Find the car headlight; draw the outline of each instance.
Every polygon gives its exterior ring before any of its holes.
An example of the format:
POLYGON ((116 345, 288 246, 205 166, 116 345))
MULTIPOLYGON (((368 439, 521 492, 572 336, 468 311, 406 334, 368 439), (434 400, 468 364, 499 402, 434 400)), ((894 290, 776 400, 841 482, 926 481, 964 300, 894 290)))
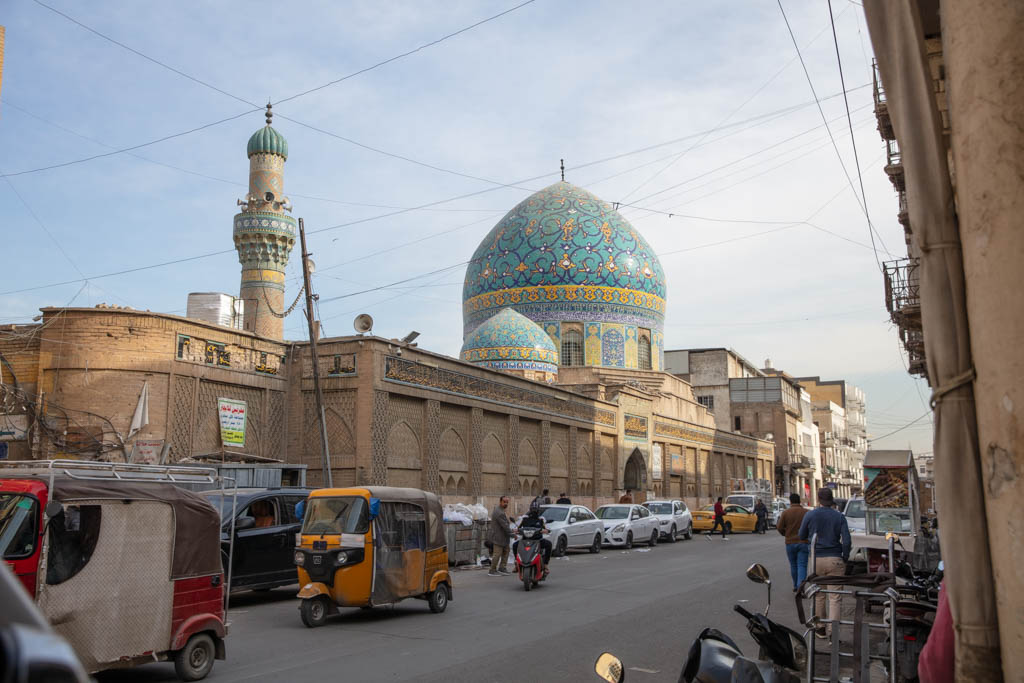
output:
POLYGON ((304 566, 305 558, 305 553, 299 549, 294 552, 294 564, 298 566, 304 566))
POLYGON ((625 527, 625 523, 615 526, 612 530, 613 534, 614 533, 623 531, 625 527))
POLYGON ((339 566, 344 565, 348 560, 348 554, 343 551, 338 553, 335 560, 335 564, 339 566))

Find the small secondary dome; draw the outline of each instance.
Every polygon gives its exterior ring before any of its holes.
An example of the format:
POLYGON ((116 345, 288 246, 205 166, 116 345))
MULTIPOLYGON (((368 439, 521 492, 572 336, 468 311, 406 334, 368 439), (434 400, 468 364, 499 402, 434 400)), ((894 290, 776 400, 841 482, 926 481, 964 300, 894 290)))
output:
POLYGON ((557 373, 558 352, 551 338, 536 324, 510 308, 505 308, 482 323, 466 337, 460 355, 462 360, 500 370, 521 370, 557 373))

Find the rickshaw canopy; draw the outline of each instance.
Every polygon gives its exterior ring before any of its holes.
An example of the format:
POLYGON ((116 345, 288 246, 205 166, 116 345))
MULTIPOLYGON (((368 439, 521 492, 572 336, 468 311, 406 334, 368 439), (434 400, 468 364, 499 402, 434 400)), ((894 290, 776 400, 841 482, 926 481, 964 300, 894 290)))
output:
MULTIPOLYGON (((66 505, 89 500, 132 501, 150 501, 167 503, 171 506, 174 520, 174 533, 171 569, 171 578, 185 578, 219 573, 223 570, 220 555, 220 532, 221 522, 219 512, 201 496, 170 483, 123 479, 102 480, 69 478, 56 476, 48 498, 66 505)), ((28 478, 49 484, 49 476, 32 476, 28 478)))

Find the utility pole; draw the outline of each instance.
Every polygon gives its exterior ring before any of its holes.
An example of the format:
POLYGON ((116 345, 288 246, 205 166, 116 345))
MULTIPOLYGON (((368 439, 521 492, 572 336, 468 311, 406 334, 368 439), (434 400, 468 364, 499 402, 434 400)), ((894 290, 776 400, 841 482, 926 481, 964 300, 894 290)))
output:
POLYGON ((309 253, 307 251, 303 218, 298 219, 299 228, 303 276, 305 293, 306 313, 309 331, 311 362, 318 416, 322 441, 323 473, 324 482, 328 488, 333 486, 323 399, 320 383, 317 349, 317 337, 313 313, 313 296, 311 288, 309 253))

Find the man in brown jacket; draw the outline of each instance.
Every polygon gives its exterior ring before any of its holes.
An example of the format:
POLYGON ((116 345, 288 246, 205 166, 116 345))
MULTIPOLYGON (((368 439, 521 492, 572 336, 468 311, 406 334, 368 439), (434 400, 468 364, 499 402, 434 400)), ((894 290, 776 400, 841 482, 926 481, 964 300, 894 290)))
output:
POLYGON ((807 511, 801 504, 800 496, 794 493, 790 495, 791 505, 780 516, 776 526, 779 533, 785 537, 786 551, 790 564, 793 584, 794 593, 806 578, 809 553, 810 546, 808 542, 800 539, 799 533, 803 519, 807 511))
POLYGON ((493 550, 491 554, 491 564, 488 576, 494 576, 511 575, 506 568, 506 563, 508 559, 510 542, 514 529, 507 515, 509 500, 509 496, 501 496, 499 503, 492 511, 489 529, 489 539, 493 545, 493 550))

